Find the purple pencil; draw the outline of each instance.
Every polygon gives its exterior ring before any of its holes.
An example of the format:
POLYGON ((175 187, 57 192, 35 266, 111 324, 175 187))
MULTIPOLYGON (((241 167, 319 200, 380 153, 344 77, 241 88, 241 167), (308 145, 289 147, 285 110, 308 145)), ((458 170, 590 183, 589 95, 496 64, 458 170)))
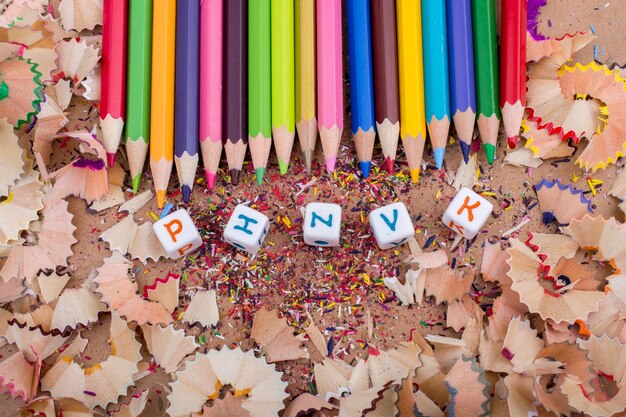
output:
POLYGON ((471 4, 471 0, 448 0, 447 5, 449 69, 451 97, 451 112, 460 142, 464 160, 468 163, 469 151, 473 136, 476 113, 473 41, 471 4))
POLYGON ((224 62, 223 105, 224 147, 230 172, 232 185, 237 185, 240 176, 247 147, 247 14, 247 0, 229 0, 224 2, 224 62))
POLYGON ((187 0, 185 1, 177 1, 176 12, 176 64, 175 87, 175 163, 181 187, 183 199, 185 203, 189 202, 190 196, 192 190, 199 159, 198 152, 199 145, 198 141, 199 125, 198 117, 199 71, 199 34, 200 0, 187 0))

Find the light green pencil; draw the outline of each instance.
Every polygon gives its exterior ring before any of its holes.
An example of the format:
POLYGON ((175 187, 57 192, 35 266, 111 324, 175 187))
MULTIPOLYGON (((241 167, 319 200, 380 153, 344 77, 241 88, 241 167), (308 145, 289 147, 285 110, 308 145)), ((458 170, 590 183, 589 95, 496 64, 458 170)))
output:
POLYGON ((148 0, 142 1, 131 1, 129 8, 127 75, 126 134, 127 138, 126 147, 134 193, 138 191, 149 145, 151 89, 151 62, 152 40, 152 14, 153 0, 148 0))
POLYGON ((258 185, 262 185, 264 176, 271 147, 272 109, 270 43, 270 0, 249 0, 248 9, 248 83, 248 140, 258 185))
POLYGON ((279 167, 281 174, 286 174, 288 168, 295 137, 295 97, 294 40, 294 0, 271 0, 271 59, 272 105, 272 129, 279 167))

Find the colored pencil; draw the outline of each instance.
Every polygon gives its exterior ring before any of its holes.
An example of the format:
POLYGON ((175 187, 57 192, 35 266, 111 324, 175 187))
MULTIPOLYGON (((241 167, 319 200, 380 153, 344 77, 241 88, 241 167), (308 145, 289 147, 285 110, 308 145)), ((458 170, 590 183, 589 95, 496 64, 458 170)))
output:
POLYGON ((249 0, 248 30, 248 134, 250 149, 258 186, 262 185, 271 147, 271 130, 272 124, 271 101, 271 71, 270 48, 270 0, 249 0))
POLYGON ((450 113, 450 95, 448 65, 448 47, 446 5, 446 0, 429 0, 422 2, 422 12, 424 55, 424 67, 426 110, 426 117, 429 135, 437 168, 441 169, 443 164, 446 144, 448 139, 451 120, 450 113))
POLYGON ((141 2, 134 1, 129 3, 128 58, 127 78, 128 84, 127 88, 126 129, 126 148, 130 171, 133 191, 137 194, 139 187, 143 169, 148 151, 150 131, 150 95, 152 48, 152 14, 153 0, 148 0, 141 2))
POLYGON ((214 186, 223 148, 222 124, 223 40, 223 0, 202 0, 200 14, 200 111, 199 115, 200 145, 208 187, 212 190, 214 186))
POLYGON ((396 18, 396 9, 395 0, 371 0, 373 66, 374 82, 374 100, 376 125, 384 158, 384 167, 388 173, 393 174, 400 128, 399 115, 397 53, 396 18))
POLYGON ((316 2, 317 53, 318 121, 321 142, 325 159, 326 168, 329 173, 334 172, 341 137, 344 125, 343 120, 343 94, 342 49, 342 7, 341 0, 326 0, 316 2))
POLYGON ((477 114, 478 114, 477 123, 488 163, 492 164, 495 157, 501 114, 499 106, 499 83, 495 4, 495 0, 472 0, 472 14, 473 18, 476 88, 477 114))
POLYGON ((224 147, 231 177, 231 183, 237 186, 243 165, 247 146, 247 0, 227 0, 224 5, 224 20, 225 24, 224 41, 224 76, 223 105, 224 147))
POLYGON ((352 130, 360 168, 364 178, 369 177, 371 161, 376 133, 375 128, 373 78, 371 27, 369 0, 347 0, 347 19, 350 79, 350 91, 352 130))
POLYGON ((400 134, 404 146, 412 182, 419 182, 420 169, 426 134, 426 128, 424 94, 424 80, 422 42, 421 11, 421 0, 397 0, 398 52, 399 58, 400 114, 401 127, 400 134))
POLYGON ((526 103, 526 23, 527 4, 526 0, 502 0, 500 64, 500 104, 503 122, 509 147, 515 148, 517 142, 526 103))
POLYGON ((103 4, 102 55, 100 113, 100 119, 104 148, 107 154, 108 166, 113 167, 124 126, 126 94, 127 27, 127 0, 105 0, 103 4))
POLYGON ((152 47, 151 105, 150 144, 150 163, 157 199, 158 207, 162 208, 165 204, 168 185, 173 165, 174 125, 175 56, 176 42, 176 0, 154 0, 153 15, 153 27, 159 30, 153 30, 152 47))
POLYGON ((316 87, 315 16, 315 0, 295 0, 296 28, 295 32, 296 60, 295 67, 296 105, 295 103, 296 124, 299 140, 303 153, 307 171, 311 171, 312 160, 318 135, 316 115, 316 102, 315 91, 316 87))
POLYGON ((457 134, 459 138, 464 161, 468 163, 470 147, 473 137, 476 114, 474 63, 471 6, 470 0, 447 0, 447 17, 449 64, 451 99, 451 111, 457 134))
POLYGON ((289 164, 295 136, 295 95, 294 64, 294 7, 293 0, 271 0, 271 53, 272 101, 272 126, 274 142, 281 174, 286 174, 289 164))
POLYGON ((177 1, 176 24, 177 31, 176 38, 176 68, 175 99, 175 163, 180 183, 183 201, 188 203, 192 191, 198 164, 198 139, 199 131, 198 113, 199 55, 199 32, 200 0, 177 1))

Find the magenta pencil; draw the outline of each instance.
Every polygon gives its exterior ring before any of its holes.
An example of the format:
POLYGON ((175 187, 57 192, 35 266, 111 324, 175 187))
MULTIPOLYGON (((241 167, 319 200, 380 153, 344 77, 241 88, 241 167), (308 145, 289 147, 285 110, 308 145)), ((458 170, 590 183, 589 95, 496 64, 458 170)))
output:
POLYGON ((222 140, 222 82, 223 76, 222 72, 223 50, 223 0, 202 0, 200 12, 200 108, 199 116, 200 120, 199 130, 201 151, 205 169, 205 173, 209 189, 213 189, 215 182, 223 147, 222 140))
POLYGON ((343 129, 343 88, 342 65, 342 7, 341 0, 326 0, 317 2, 317 58, 318 118, 319 131, 328 172, 334 172, 339 146, 343 129))

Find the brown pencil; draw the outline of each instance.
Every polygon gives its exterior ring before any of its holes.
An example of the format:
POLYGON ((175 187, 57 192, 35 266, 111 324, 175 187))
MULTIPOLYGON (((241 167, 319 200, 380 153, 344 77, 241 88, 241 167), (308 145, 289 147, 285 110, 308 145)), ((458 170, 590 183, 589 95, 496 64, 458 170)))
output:
POLYGON ((296 27, 295 36, 296 52, 295 56, 296 62, 295 74, 296 78, 296 127, 300 143, 304 156, 306 168, 310 170, 318 133, 315 109, 316 105, 315 92, 316 85, 315 36, 315 0, 296 0, 295 5, 296 27))
POLYGON ((224 146, 233 186, 238 184, 247 147, 247 14, 247 0, 229 0, 224 3, 224 20, 225 24, 224 41, 224 69, 223 73, 224 81, 223 101, 224 127, 224 146))
POLYGON ((384 158, 384 169, 393 174, 400 128, 399 115, 398 84, 396 22, 395 0, 371 0, 371 11, 373 50, 375 106, 375 119, 384 158))

